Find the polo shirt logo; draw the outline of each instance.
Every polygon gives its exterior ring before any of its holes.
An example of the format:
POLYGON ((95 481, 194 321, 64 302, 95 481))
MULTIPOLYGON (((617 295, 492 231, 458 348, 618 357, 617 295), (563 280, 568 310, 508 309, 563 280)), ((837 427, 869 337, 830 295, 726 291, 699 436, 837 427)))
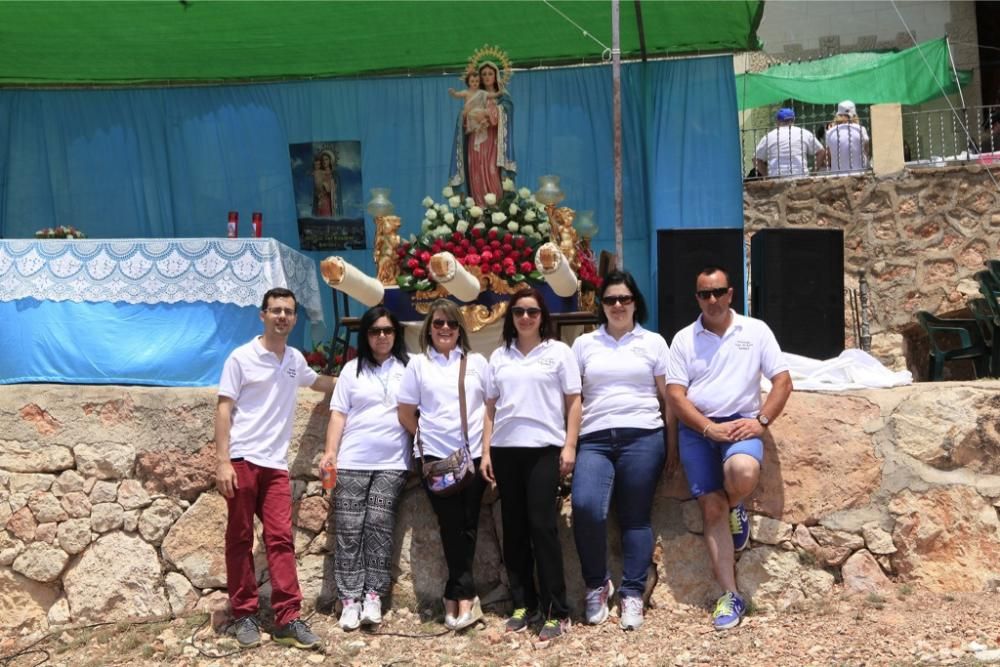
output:
POLYGON ((550 368, 554 366, 556 362, 553 358, 544 357, 539 359, 538 359, 537 363, 541 366, 546 368, 550 368))
POLYGON ((294 378, 296 377, 297 373, 295 368, 290 368, 286 369, 286 372, 289 377, 294 378))
POLYGON ((753 345, 752 341, 748 340, 735 340, 735 348, 744 351, 752 349, 753 345))

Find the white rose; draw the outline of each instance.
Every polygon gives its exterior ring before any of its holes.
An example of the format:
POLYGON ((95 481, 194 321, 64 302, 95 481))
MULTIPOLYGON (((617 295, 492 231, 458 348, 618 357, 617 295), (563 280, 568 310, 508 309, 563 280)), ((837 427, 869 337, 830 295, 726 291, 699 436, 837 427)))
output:
POLYGON ((469 223, 464 220, 459 220, 456 226, 456 230, 464 235, 468 229, 469 223))
POLYGON ((518 232, 519 226, 517 223, 512 221, 508 223, 507 228, 510 232, 514 233, 518 232))
POLYGON ((445 198, 449 198, 453 196, 454 192, 451 186, 446 186, 442 191, 442 193, 445 198))
POLYGON ((433 220, 437 219, 438 215, 436 210, 432 209, 428 209, 425 215, 428 220, 433 220))
POLYGON ((529 209, 525 214, 524 217, 525 221, 531 222, 535 220, 536 219, 536 215, 534 210, 529 209))
POLYGON ((482 216, 483 212, 482 208, 476 206, 472 206, 469 213, 472 218, 478 218, 482 216))
POLYGON ((513 180, 509 178, 505 178, 502 183, 502 187, 504 191, 511 192, 515 191, 515 185, 513 180))
POLYGON ((498 225, 506 221, 506 216, 501 212, 496 212, 492 214, 492 222, 498 225))
POLYGON ((452 231, 449 227, 445 225, 441 225, 434 231, 435 235, 443 237, 451 235, 452 231))
POLYGON ((530 225, 524 225, 521 229, 521 233, 527 235, 531 235, 535 233, 535 232, 534 228, 530 225))
POLYGON ((473 229, 485 229, 486 226, 484 222, 479 222, 473 226, 473 229))
POLYGON ((444 221, 449 224, 450 224, 454 223, 455 219, 455 217, 453 213, 449 212, 444 214, 444 221))
POLYGON ((518 191, 518 195, 523 199, 529 199, 532 195, 531 191, 527 187, 523 187, 518 191))
POLYGON ((550 223, 542 223, 537 225, 537 228, 539 232, 543 233, 547 233, 549 232, 551 228, 549 224, 550 223))
POLYGON ((430 229, 433 224, 430 220, 425 219, 422 223, 421 228, 422 232, 426 232, 430 229))
POLYGON ((458 208, 461 204, 461 198, 456 195, 449 197, 448 204, 453 208, 458 208))
POLYGON ((434 203, 432 199, 428 196, 426 196, 422 201, 422 205, 426 208, 432 207, 434 203))
POLYGON ((469 208, 473 207, 475 204, 474 200, 470 197, 466 197, 465 202, 465 206, 469 208))
POLYGON ((512 216, 517 214, 520 209, 515 203, 512 203, 509 208, 509 212, 512 216))
POLYGON ((447 211, 447 207, 445 205, 441 204, 435 204, 434 209, 439 212, 443 213, 447 211))
POLYGON ((495 194, 491 193, 487 193, 484 198, 485 203, 490 206, 495 205, 497 200, 495 194))

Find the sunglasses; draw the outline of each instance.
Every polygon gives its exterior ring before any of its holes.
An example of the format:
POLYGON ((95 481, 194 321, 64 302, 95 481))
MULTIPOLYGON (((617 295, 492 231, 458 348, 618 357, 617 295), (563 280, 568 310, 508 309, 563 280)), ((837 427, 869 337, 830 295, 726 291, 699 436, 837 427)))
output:
POLYGON ((604 296, 601 300, 602 304, 606 306, 612 306, 616 304, 629 305, 634 302, 634 295, 618 295, 616 296, 604 296))
POLYGON ((513 307, 511 311, 514 317, 524 317, 526 316, 533 319, 541 315, 541 309, 536 307, 513 307))
POLYGON ((716 299, 720 299, 728 293, 731 288, 729 287, 721 287, 712 289, 695 291, 697 298, 703 300, 708 300, 709 298, 714 296, 716 299))
POLYGON ((456 330, 459 326, 459 322, 456 320, 434 319, 431 323, 434 329, 442 329, 446 325, 451 329, 456 330))
POLYGON ((266 309, 268 313, 275 316, 279 316, 284 315, 288 317, 294 316, 296 314, 296 310, 291 308, 272 307, 266 309))
POLYGON ((373 327, 368 328, 367 335, 370 337, 389 336, 394 335, 395 331, 393 327, 389 326, 385 327, 373 327))

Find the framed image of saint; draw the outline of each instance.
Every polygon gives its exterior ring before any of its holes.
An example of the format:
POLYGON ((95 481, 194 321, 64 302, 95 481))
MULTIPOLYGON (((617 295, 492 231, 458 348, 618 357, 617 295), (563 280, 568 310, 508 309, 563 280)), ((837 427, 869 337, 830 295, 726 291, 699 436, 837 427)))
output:
POLYGON ((289 151, 301 250, 333 250, 362 249, 366 247, 363 193, 361 178, 361 141, 324 141, 290 144, 289 151))

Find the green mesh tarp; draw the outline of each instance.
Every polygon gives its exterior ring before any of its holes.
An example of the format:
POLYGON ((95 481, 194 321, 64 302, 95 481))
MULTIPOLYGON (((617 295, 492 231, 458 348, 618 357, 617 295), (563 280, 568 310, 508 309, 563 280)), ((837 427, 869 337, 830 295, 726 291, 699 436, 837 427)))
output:
MULTIPOLYGON (((776 65, 763 72, 736 76, 737 102, 741 110, 778 104, 788 99, 817 104, 836 104, 848 98, 858 104, 895 103, 914 105, 957 91, 946 39, 942 37, 896 53, 855 52, 843 54, 808 62, 776 65)), ((959 70, 961 85, 966 85, 971 79, 971 71, 959 70)))
MULTIPOLYGON (((283 1, 157 0, 49 2, 0 1, 0 84, 45 85, 90 85, 286 79, 400 72, 455 71, 483 43, 497 44, 507 51, 515 67, 600 61, 605 46, 611 46, 611 2, 585 0, 463 1, 283 1)), ((622 57, 641 55, 638 5, 646 54, 696 53, 759 48, 756 32, 763 10, 763 0, 704 2, 644 0, 640 3, 622 0, 620 17, 622 57)))

